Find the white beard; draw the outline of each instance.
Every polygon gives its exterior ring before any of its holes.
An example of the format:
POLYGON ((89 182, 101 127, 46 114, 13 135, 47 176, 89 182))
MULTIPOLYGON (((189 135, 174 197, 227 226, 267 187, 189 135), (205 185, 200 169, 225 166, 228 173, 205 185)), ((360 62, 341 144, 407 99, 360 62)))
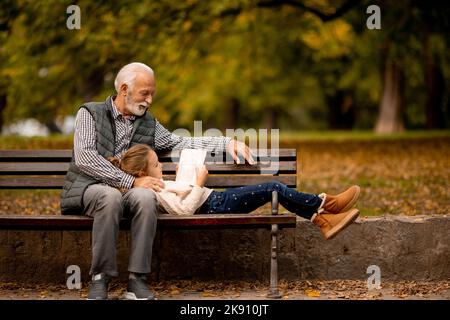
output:
POLYGON ((148 104, 146 102, 138 103, 133 103, 131 94, 130 96, 129 94, 126 99, 126 106, 129 112, 136 116, 142 116, 146 112, 148 108, 148 104))

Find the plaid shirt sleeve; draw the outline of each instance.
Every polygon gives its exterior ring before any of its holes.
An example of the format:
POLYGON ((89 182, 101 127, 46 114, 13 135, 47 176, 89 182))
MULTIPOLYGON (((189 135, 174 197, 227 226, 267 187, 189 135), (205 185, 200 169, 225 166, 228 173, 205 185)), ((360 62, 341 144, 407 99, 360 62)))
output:
POLYGON ((75 163, 80 170, 87 175, 104 183, 113 187, 131 189, 136 178, 122 171, 113 165, 106 159, 98 153, 96 146, 96 132, 94 119, 90 113, 84 108, 80 108, 77 114, 75 122, 74 145, 74 151, 75 163))
POLYGON ((233 139, 226 137, 222 136, 218 137, 182 137, 174 134, 169 131, 165 128, 156 120, 155 137, 155 150, 163 150, 182 149, 186 148, 195 149, 206 149, 206 150, 219 152, 220 151, 226 151, 227 144, 233 139))

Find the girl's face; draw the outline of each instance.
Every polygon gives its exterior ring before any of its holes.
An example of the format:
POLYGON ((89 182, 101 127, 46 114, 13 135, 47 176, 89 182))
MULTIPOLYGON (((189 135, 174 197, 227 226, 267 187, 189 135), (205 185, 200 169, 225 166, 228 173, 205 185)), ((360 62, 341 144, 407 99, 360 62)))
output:
POLYGON ((146 175, 160 179, 162 178, 162 166, 160 162, 158 161, 158 157, 154 151, 149 151, 149 154, 147 158, 148 160, 147 173, 143 175, 146 175))

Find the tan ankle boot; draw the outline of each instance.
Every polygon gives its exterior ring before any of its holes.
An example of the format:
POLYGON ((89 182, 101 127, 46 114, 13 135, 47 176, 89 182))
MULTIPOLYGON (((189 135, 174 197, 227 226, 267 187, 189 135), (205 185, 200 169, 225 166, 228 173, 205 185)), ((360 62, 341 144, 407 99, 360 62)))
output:
POLYGON ((354 221, 355 221, 359 214, 359 210, 355 208, 348 211, 340 213, 334 214, 317 214, 312 222, 320 228, 323 235, 327 240, 331 239, 344 229, 354 221))
POLYGON ((323 193, 320 196, 325 198, 324 203, 320 209, 319 209, 318 213, 327 214, 337 214, 341 212, 347 211, 353 207, 358 199, 360 192, 360 186, 354 185, 343 192, 337 195, 331 195, 323 193))

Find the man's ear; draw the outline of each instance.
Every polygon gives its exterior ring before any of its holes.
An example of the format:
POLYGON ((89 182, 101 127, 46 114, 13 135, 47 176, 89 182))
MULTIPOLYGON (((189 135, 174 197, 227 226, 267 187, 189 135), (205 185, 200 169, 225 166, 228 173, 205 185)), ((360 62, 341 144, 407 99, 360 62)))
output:
POLYGON ((121 94, 126 96, 128 89, 128 85, 124 83, 120 86, 120 92, 121 94))

